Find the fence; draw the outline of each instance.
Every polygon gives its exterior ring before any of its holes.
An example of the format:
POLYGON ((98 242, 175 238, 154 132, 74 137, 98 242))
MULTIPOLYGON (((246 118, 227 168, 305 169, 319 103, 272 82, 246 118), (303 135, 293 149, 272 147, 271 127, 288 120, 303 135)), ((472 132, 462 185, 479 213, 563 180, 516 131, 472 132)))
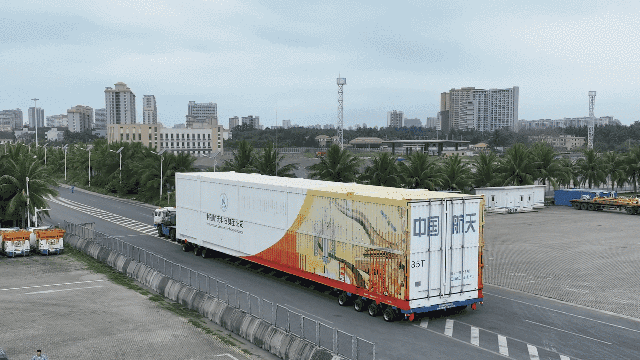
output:
POLYGON ((116 238, 97 231, 93 228, 92 224, 74 224, 65 221, 64 228, 69 234, 97 242, 107 248, 146 265, 172 279, 183 283, 217 298, 228 305, 244 311, 253 316, 264 320, 272 325, 309 341, 336 354, 351 360, 371 359, 375 360, 375 344, 310 318, 291 310, 286 307, 261 298, 248 292, 237 288, 221 280, 191 269, 180 264, 175 263, 159 255, 116 238))

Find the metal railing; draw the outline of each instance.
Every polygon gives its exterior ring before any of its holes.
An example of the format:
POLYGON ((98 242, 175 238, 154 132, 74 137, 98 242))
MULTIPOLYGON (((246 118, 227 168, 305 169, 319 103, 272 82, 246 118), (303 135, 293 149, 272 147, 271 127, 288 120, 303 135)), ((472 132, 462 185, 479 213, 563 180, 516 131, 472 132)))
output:
POLYGON ((149 267, 172 279, 183 283, 216 298, 229 306, 242 310, 255 317, 266 321, 270 324, 287 332, 309 341, 316 345, 343 357, 353 360, 370 359, 375 360, 375 343, 363 339, 293 311, 286 307, 264 299, 233 286, 222 280, 194 270, 169 260, 157 254, 124 241, 97 231, 93 228, 92 224, 74 224, 65 221, 64 227, 68 234, 96 242, 109 249, 117 252, 149 267))

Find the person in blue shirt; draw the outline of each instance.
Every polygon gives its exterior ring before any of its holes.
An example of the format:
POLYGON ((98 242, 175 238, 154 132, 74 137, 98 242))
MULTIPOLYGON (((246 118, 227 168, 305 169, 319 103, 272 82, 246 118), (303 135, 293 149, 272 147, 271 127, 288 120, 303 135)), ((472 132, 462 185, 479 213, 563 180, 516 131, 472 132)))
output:
POLYGON ((31 360, 48 360, 47 356, 42 354, 41 350, 37 350, 37 354, 31 358, 33 359, 31 360))

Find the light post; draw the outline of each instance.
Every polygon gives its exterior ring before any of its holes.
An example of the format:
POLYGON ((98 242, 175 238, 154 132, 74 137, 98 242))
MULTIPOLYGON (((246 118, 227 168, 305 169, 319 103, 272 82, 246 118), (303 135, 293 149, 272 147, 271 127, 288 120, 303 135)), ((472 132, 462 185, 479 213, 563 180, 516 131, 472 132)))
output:
POLYGON ((65 172, 64 170, 65 176, 65 182, 67 179, 67 153, 68 145, 69 144, 63 146, 63 147, 65 158, 64 162, 65 164, 65 172))
POLYGON ((122 146, 119 150, 115 151, 110 149, 109 151, 114 152, 118 154, 119 154, 119 168, 120 184, 121 182, 122 161, 122 155, 121 151, 125 148, 123 147, 122 146))
POLYGON ((213 164, 214 172, 216 172, 216 168, 217 162, 216 158, 220 153, 219 151, 215 151, 217 152, 211 154, 209 157, 212 159, 213 159, 213 164))
POLYGON ((37 224, 38 218, 37 213, 40 211, 47 211, 51 209, 48 209, 44 208, 38 209, 37 208, 33 211, 35 212, 34 217, 34 223, 35 221, 34 227, 38 227, 38 222, 37 224))
POLYGON ((158 152, 151 151, 154 153, 160 156, 161 158, 160 180, 160 201, 162 200, 162 196, 163 190, 162 192, 163 186, 163 158, 162 154, 165 152, 165 149, 163 149, 158 152))
POLYGON ((29 183, 29 179, 30 178, 26 177, 26 189, 27 195, 26 193, 27 199, 26 198, 27 206, 27 213, 28 227, 30 227, 30 220, 29 203, 29 189, 28 185, 29 183))
POLYGON ((47 164, 47 147, 45 147, 49 144, 45 143, 43 146, 43 147, 45 151, 45 167, 47 164))
POLYGON ((36 148, 38 145, 38 135, 37 131, 38 127, 37 106, 37 101, 40 99, 34 98, 30 100, 33 100, 34 102, 34 111, 33 113, 35 125, 35 132, 36 148))
POLYGON ((93 145, 88 145, 86 149, 89 153, 89 164, 88 171, 89 187, 90 189, 91 183, 91 150, 93 147, 93 145))

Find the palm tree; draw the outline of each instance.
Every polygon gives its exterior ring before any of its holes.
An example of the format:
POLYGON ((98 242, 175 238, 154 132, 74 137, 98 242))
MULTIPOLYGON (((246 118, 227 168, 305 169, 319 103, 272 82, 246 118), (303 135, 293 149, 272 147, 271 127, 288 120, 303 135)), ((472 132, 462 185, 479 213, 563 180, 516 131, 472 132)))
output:
POLYGON ((403 183, 401 174, 398 170, 395 157, 389 153, 384 152, 374 157, 371 165, 367 167, 359 179, 362 183, 370 185, 392 187, 400 187, 403 183))
POLYGON ((254 165, 259 174, 264 175, 286 177, 296 177, 293 171, 298 169, 298 165, 294 164, 280 165, 280 162, 284 160, 284 155, 280 155, 278 149, 273 147, 273 143, 267 143, 267 146, 264 148, 262 153, 255 157, 254 165))
POLYGON ((611 187, 612 191, 615 190, 616 185, 619 187, 625 183, 627 179, 624 169, 624 161, 622 156, 618 152, 610 151, 602 155, 605 168, 605 172, 608 178, 611 183, 611 187))
POLYGON ((361 163, 360 159, 356 157, 346 150, 341 150, 337 144, 333 144, 328 150, 325 156, 321 158, 319 163, 310 166, 311 173, 309 175, 310 178, 315 178, 328 181, 341 182, 354 182, 358 175, 358 169, 361 163))
POLYGON ((399 170, 403 177, 404 182, 404 186, 410 189, 427 189, 434 190, 442 186, 442 171, 437 162, 433 160, 426 154, 419 152, 415 152, 410 155, 407 160, 409 162, 400 162, 398 165, 399 170))
POLYGON ((235 151, 233 160, 226 160, 220 171, 232 171, 244 173, 251 173, 256 171, 254 164, 254 150, 252 145, 245 140, 244 140, 239 143, 238 150, 235 151))
POLYGON ((472 181, 471 183, 472 176, 470 167, 465 163, 462 162, 462 158, 457 154, 449 157, 444 161, 442 175, 443 173, 442 181, 442 188, 445 190, 457 190, 461 192, 467 192, 472 186, 472 181))
POLYGON ((507 186, 532 185, 534 181, 535 167, 535 161, 532 156, 530 151, 524 144, 516 143, 506 151, 505 156, 500 163, 499 172, 502 177, 502 185, 507 186))
POLYGON ((475 170, 473 182, 475 187, 480 187, 495 186, 499 185, 500 180, 496 173, 498 165, 497 160, 497 155, 493 152, 482 152, 474 159, 473 166, 475 170))
POLYGON ((597 186, 606 181, 606 173, 604 164, 599 154, 592 149, 583 151, 585 158, 579 159, 576 164, 581 184, 588 184, 589 188, 592 188, 594 184, 597 186))
POLYGON ((575 164, 569 159, 562 159, 558 162, 562 168, 562 172, 558 176, 556 179, 557 184, 566 188, 570 188, 573 183, 574 186, 579 183, 576 170, 575 169, 575 164))
POLYGON ((532 158, 534 159, 536 180, 541 180, 543 185, 547 185, 557 187, 557 183, 556 179, 560 176, 564 170, 557 158, 558 154, 549 144, 540 142, 533 145, 532 150, 532 158))
MULTIPOLYGON (((58 184, 49 174, 43 163, 39 161, 35 155, 29 153, 27 148, 21 145, 17 145, 0 158, 0 168, 4 175, 0 176, 0 198, 3 204, 0 220, 4 222, 12 221, 14 226, 21 222, 24 223, 27 212, 31 215, 35 214, 35 209, 46 209, 48 204, 45 199, 50 196, 57 196, 57 191, 53 189, 58 184)), ((38 217, 49 216, 48 210, 39 212, 38 217)))
POLYGON ((629 183, 633 184, 634 189, 634 193, 637 193, 637 183, 640 176, 640 145, 630 149, 623 161, 624 166, 623 167, 629 183))

